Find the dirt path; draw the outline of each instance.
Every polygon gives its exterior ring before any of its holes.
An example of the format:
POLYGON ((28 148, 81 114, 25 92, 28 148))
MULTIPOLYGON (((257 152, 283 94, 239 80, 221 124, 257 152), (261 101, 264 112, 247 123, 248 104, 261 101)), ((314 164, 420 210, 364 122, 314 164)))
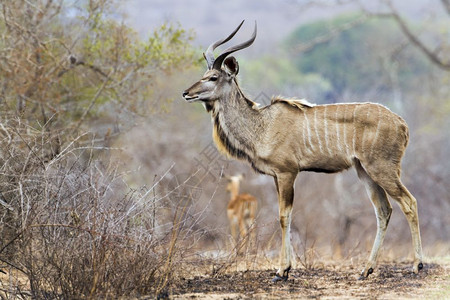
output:
POLYGON ((287 299, 291 298, 350 299, 358 298, 385 299, 450 299, 450 263, 427 263, 419 275, 414 275, 411 271, 411 265, 406 263, 381 263, 374 273, 366 280, 358 280, 359 271, 351 267, 339 267, 328 265, 312 270, 298 269, 291 272, 288 281, 273 284, 270 280, 273 276, 273 270, 236 272, 230 274, 208 277, 198 276, 191 279, 183 279, 168 289, 169 298, 176 299, 237 299, 256 298, 263 299, 280 298, 287 299))

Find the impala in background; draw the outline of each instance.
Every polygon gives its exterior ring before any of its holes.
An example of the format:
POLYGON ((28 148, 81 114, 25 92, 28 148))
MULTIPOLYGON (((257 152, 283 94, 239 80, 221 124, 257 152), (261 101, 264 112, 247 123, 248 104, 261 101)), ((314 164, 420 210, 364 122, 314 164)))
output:
MULTIPOLYGON (((239 234, 241 239, 246 239, 248 232, 255 221, 257 206, 257 199, 253 196, 247 193, 239 193, 240 188, 240 184, 244 177, 242 174, 226 177, 228 181, 226 190, 230 193, 230 199, 227 208, 227 214, 230 226, 231 234, 235 242, 237 242, 239 237, 238 234, 238 227, 239 229, 239 234)), ((254 242, 254 234, 251 234, 250 242, 254 242)))
POLYGON ((220 151, 231 157, 248 161, 256 171, 273 177, 277 188, 279 205, 279 215, 282 232, 282 238, 279 268, 273 281, 286 280, 291 266, 290 228, 292 207, 294 196, 294 182, 298 173, 302 171, 308 171, 332 173, 355 167, 359 178, 363 181, 375 210, 377 221, 377 232, 370 256, 361 274, 361 278, 365 278, 373 272, 380 248, 383 242, 392 210, 388 195, 397 202, 405 215, 410 227, 414 251, 413 272, 417 273, 422 267, 422 250, 416 200, 402 183, 400 179, 401 163, 409 138, 408 126, 403 119, 382 105, 371 103, 350 103, 323 105, 313 105, 303 100, 278 98, 273 98, 271 104, 264 107, 260 107, 244 95, 239 86, 236 79, 239 69, 238 61, 229 54, 250 46, 256 38, 256 23, 252 37, 247 41, 227 49, 215 59, 213 53, 215 48, 231 39, 243 24, 243 21, 229 36, 210 45, 204 54, 208 69, 201 79, 183 93, 183 97, 190 102, 201 102, 211 115, 213 123, 213 140, 220 151))

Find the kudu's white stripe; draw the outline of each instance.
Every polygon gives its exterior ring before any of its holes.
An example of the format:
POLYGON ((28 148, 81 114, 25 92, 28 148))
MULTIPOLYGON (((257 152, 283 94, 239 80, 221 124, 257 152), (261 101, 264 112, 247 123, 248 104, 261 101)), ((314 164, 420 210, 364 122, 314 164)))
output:
POLYGON ((321 141, 318 130, 317 125, 317 109, 315 109, 314 112, 314 130, 316 134, 317 139, 319 146, 320 152, 323 153, 323 150, 321 141))
POLYGON ((304 151, 309 152, 307 153, 312 153, 311 149, 307 146, 307 134, 304 132, 307 130, 306 127, 306 118, 304 118, 303 121, 302 132, 302 136, 304 147, 304 151))
POLYGON ((307 127, 307 135, 310 147, 313 150, 315 150, 315 148, 311 140, 311 132, 308 118, 306 113, 303 110, 303 114, 305 118, 307 127))
POLYGON ((356 156, 356 108, 359 106, 354 106, 353 115, 352 123, 353 127, 352 147, 353 152, 353 156, 356 156))
MULTIPOLYGON (((363 129, 363 131, 361 135, 361 149, 362 153, 363 153, 367 152, 365 150, 365 140, 366 126, 364 126, 363 129)), ((366 118, 368 121, 370 113, 370 108, 371 107, 367 108, 366 118)))
POLYGON ((381 106, 377 105, 377 113, 378 111, 377 118, 378 120, 376 129, 374 138, 373 139, 371 146, 371 148, 369 156, 372 156, 374 147, 378 138, 379 133, 380 129, 380 126, 382 119, 380 115, 380 107, 381 106))
POLYGON ((346 126, 347 122, 346 117, 347 106, 344 106, 344 111, 343 118, 344 122, 343 123, 343 141, 346 154, 349 155, 349 149, 347 141, 347 133, 346 126))
POLYGON ((339 126, 339 116, 338 112, 339 106, 336 106, 335 116, 336 120, 335 125, 336 123, 336 134, 337 142, 337 146, 339 149, 339 151, 342 151, 342 148, 340 143, 339 126))
POLYGON ((325 104, 324 109, 324 116, 323 114, 324 121, 324 125, 325 137, 324 135, 326 149, 331 156, 332 153, 329 146, 328 129, 327 112, 327 107, 325 104))

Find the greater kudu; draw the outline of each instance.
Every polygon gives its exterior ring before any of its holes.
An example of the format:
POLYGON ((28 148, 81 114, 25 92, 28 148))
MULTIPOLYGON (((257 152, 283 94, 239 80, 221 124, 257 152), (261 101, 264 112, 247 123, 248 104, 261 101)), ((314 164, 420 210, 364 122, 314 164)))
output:
POLYGON ((189 102, 202 102, 207 111, 211 113, 213 124, 213 139, 218 149, 226 155, 248 161, 256 171, 274 177, 279 199, 279 215, 282 232, 282 243, 280 255, 280 265, 274 281, 286 280, 291 266, 290 228, 292 207, 294 196, 294 181, 300 171, 335 173, 354 166, 359 177, 364 183, 375 210, 377 221, 377 232, 371 253, 360 278, 366 278, 373 271, 392 211, 388 195, 398 202, 409 223, 414 251, 413 272, 417 273, 422 267, 422 251, 416 200, 402 183, 400 179, 401 163, 409 138, 408 126, 403 119, 382 105, 371 103, 352 103, 321 105, 313 105, 303 100, 273 98, 271 104, 261 108, 243 94, 236 79, 239 69, 238 63, 234 57, 228 55, 251 45, 256 37, 256 25, 252 36, 248 41, 227 49, 215 59, 212 52, 215 48, 231 39, 241 26, 243 21, 228 37, 210 45, 204 54, 208 68, 201 80, 194 84, 183 93, 183 97, 189 102))

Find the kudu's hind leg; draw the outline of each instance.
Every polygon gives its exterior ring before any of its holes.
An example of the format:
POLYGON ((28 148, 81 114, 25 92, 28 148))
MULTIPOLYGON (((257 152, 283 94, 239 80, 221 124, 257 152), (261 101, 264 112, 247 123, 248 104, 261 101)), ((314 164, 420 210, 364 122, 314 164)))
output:
POLYGON ((417 206, 417 201, 407 189, 401 182, 398 176, 397 176, 396 180, 393 180, 381 183, 384 188, 391 197, 398 202, 408 222, 410 229, 412 237, 412 242, 414 250, 414 257, 413 272, 417 274, 419 270, 423 268, 422 258, 423 258, 419 224, 417 206))
POLYGON ((377 219, 377 231, 373 246, 367 263, 361 275, 360 279, 363 279, 369 276, 373 271, 375 267, 380 249, 384 240, 387 228, 390 218, 392 212, 392 208, 390 204, 385 190, 375 182, 366 172, 359 162, 356 165, 358 176, 363 182, 374 207, 375 212, 377 219))

